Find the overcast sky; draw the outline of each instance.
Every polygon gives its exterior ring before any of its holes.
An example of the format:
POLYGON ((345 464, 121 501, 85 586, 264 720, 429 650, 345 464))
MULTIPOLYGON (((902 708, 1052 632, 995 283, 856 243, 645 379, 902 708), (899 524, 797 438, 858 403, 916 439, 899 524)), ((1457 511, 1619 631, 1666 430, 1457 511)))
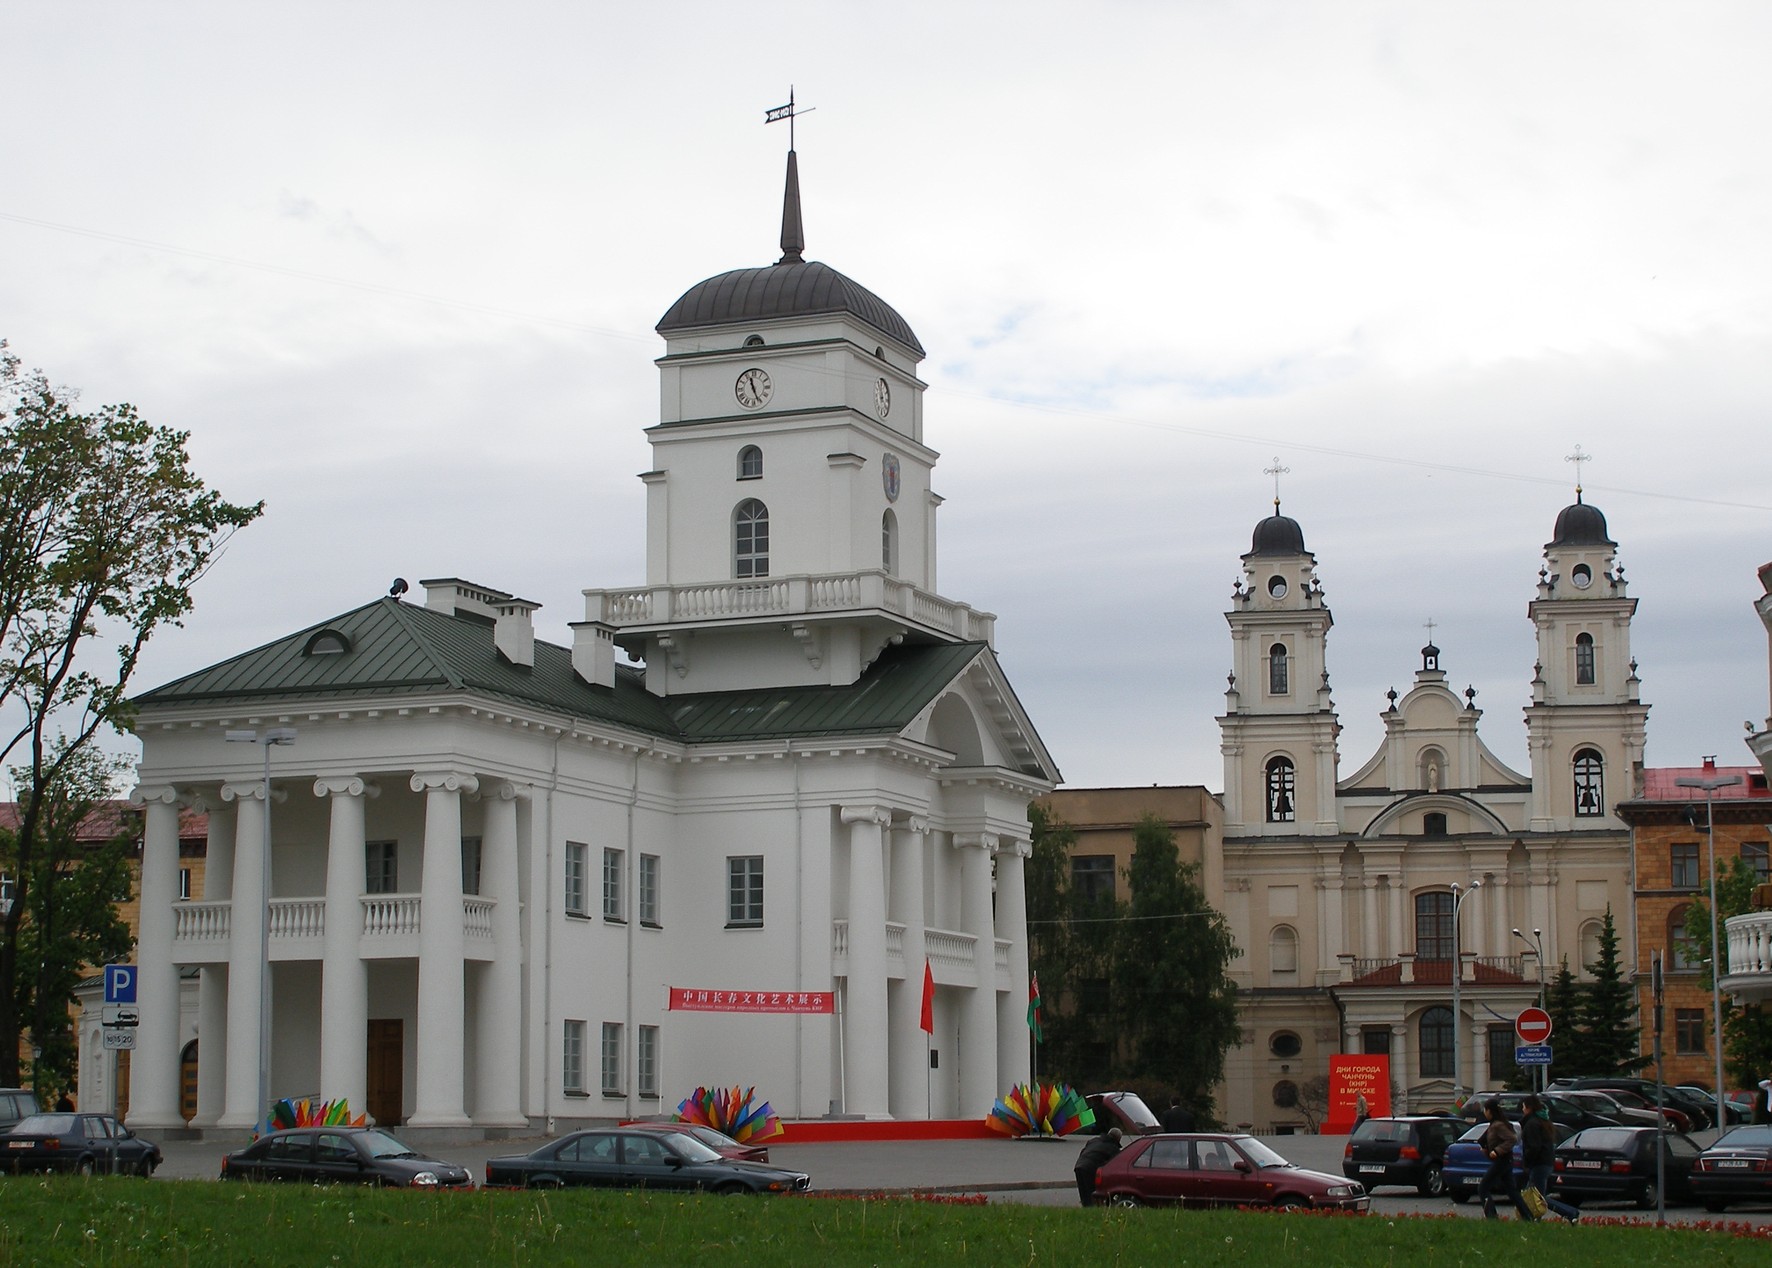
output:
POLYGON ((1453 687, 1476 686, 1488 745, 1523 770, 1536 570, 1584 450, 1587 498, 1605 511, 1640 607, 1634 629, 1653 765, 1749 762, 1742 722, 1767 717, 1767 639, 1751 607, 1772 544, 1766 420, 1772 396, 1771 6, 1761 3, 938 3, 862 4, 12 3, 0 111, 10 126, 0 204, 0 337, 91 405, 128 399, 152 421, 189 429, 199 471, 232 500, 269 503, 202 585, 193 618, 153 643, 137 686, 160 683, 377 597, 395 577, 461 576, 541 602, 540 635, 565 644, 587 588, 642 582, 644 427, 657 419, 656 320, 701 278, 776 258, 786 127, 761 122, 796 87, 807 250, 893 303, 927 347, 926 440, 941 452, 940 591, 998 615, 998 652, 1069 784, 1223 783, 1216 722, 1232 657, 1223 614, 1280 461, 1285 512, 1301 521, 1336 621, 1328 649, 1347 775, 1375 749, 1386 688, 1408 689, 1430 618, 1453 687))

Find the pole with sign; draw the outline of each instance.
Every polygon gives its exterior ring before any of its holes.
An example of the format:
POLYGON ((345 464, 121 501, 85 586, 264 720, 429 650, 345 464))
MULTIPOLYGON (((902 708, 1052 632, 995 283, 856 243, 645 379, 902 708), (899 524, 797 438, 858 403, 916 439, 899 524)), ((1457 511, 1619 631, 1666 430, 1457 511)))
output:
POLYGON ((1552 1048, 1548 1041, 1552 1032, 1552 1020, 1548 1012, 1538 1006, 1531 1006, 1522 1010, 1516 1017, 1515 1026, 1516 1035, 1520 1042, 1515 1051, 1516 1065, 1526 1065, 1548 1066, 1552 1059, 1552 1048))

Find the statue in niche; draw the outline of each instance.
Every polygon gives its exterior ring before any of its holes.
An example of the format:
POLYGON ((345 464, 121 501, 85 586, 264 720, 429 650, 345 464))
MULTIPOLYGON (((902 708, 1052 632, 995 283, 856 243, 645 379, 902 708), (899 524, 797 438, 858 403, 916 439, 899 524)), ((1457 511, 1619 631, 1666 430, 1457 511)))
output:
POLYGON ((1439 768, 1437 759, 1430 758, 1426 767, 1426 790, 1431 793, 1439 792, 1439 768))

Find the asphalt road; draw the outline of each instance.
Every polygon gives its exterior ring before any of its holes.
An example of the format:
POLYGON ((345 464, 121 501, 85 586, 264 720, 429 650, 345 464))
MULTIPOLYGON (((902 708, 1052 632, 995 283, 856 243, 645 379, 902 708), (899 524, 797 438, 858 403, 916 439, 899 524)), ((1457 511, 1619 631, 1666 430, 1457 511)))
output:
MULTIPOLYGON (((983 1193, 993 1202, 1057 1206, 1077 1205, 1072 1166, 1083 1141, 1075 1140, 983 1140, 771 1145, 771 1162, 810 1173, 817 1191, 861 1193, 921 1190, 951 1193, 983 1193)), ((221 1154, 244 1145, 214 1141, 162 1141, 165 1158, 158 1179, 212 1179, 218 1176, 221 1154)), ((1297 1165, 1339 1176, 1346 1136, 1263 1136, 1270 1146, 1297 1165)), ((1474 1202, 1460 1206, 1445 1198, 1423 1198, 1410 1189, 1386 1187, 1373 1194, 1375 1214, 1455 1214, 1478 1219, 1482 1212, 1474 1202)), ((480 1175, 488 1157, 525 1153, 543 1142, 541 1138, 479 1142, 431 1151, 480 1175)), ((1653 1221, 1655 1212, 1639 1212, 1629 1205, 1587 1204, 1583 1215, 1653 1221)), ((1772 1226, 1772 1203, 1757 1207, 1731 1207, 1724 1219, 1772 1226)), ((1696 1206, 1669 1206, 1668 1221, 1682 1223, 1714 1218, 1696 1206)), ((1715 1133, 1698 1133, 1693 1139, 1708 1144, 1715 1133)))

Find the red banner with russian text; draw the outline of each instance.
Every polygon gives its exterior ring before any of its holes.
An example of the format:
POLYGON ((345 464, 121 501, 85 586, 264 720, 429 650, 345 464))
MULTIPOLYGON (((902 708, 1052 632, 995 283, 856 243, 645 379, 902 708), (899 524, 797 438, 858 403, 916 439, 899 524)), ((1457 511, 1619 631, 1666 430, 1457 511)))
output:
POLYGON ((782 992, 680 988, 669 988, 669 1009, 686 1011, 791 1014, 830 1014, 834 1012, 834 992, 782 992))

